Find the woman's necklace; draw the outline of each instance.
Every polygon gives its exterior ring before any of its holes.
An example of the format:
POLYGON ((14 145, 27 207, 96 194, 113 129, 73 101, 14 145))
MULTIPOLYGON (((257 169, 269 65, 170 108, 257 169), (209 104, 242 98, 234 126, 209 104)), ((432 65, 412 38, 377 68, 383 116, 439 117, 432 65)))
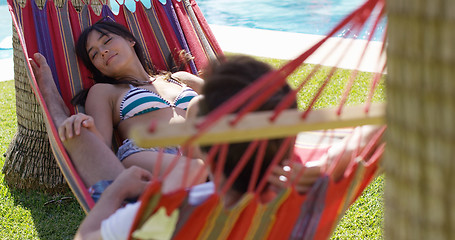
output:
POLYGON ((157 78, 155 77, 152 78, 151 76, 148 81, 137 81, 139 84, 144 85, 150 85, 154 83, 157 78))
POLYGON ((149 84, 153 84, 153 82, 155 82, 157 78, 155 77, 151 77, 152 79, 148 81, 149 84))

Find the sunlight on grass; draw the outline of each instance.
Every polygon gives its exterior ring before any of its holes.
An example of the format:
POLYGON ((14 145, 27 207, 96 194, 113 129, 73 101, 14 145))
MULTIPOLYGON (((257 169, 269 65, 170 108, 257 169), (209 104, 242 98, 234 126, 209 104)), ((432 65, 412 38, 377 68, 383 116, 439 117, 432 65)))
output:
MULTIPOLYGON (((4 181, 4 176, 2 172, 0 175, 0 197, 1 201, 0 206, 0 239, 33 239, 37 236, 31 216, 30 211, 15 203, 14 199, 4 181)), ((0 164, 2 168, 5 160, 4 154, 17 128, 16 123, 15 98, 14 85, 14 81, 7 81, 5 82, 0 82, 0 90, 1 94, 0 99, 0 147, 1 151, 0 164)))
MULTIPOLYGON (((60 199, 61 195, 53 196, 48 195, 35 191, 29 191, 11 190, 7 185, 4 178, 4 174, 0 172, 0 239, 72 239, 80 223, 85 215, 75 199, 67 203, 61 204, 44 205, 51 199, 60 199)), ((0 168, 4 166, 5 159, 4 155, 16 131, 17 127, 15 100, 14 80, 13 81, 0 82, 0 153, 0 168)), ((65 195, 72 196, 70 192, 65 195)))
POLYGON ((37 239, 37 233, 35 229, 32 217, 30 211, 22 206, 14 202, 14 197, 11 196, 11 194, 5 185, 3 174, 0 181, 0 197, 2 200, 0 208, 0 226, 0 237, 3 239, 37 239))
POLYGON ((348 209, 335 230, 331 239, 383 239, 382 233, 383 231, 384 210, 383 198, 384 176, 379 176, 365 189, 363 193, 349 209, 348 209))
MULTIPOLYGON (((332 107, 338 106, 351 75, 352 70, 341 69, 337 69, 313 107, 314 109, 332 107)), ((297 97, 299 108, 306 109, 318 90, 326 79, 332 68, 323 66, 313 76, 299 93, 297 97)), ((359 72, 349 93, 346 104, 351 105, 362 104, 366 102, 371 88, 371 80, 374 75, 373 73, 363 72, 359 72)), ((295 71, 288 79, 289 84, 294 87, 306 80, 306 78, 316 66, 311 64, 304 64, 295 71)), ((385 89, 384 80, 382 79, 376 88, 371 102, 385 102, 385 89)), ((281 60, 264 58, 257 58, 260 60, 268 63, 277 68, 283 66, 286 62, 285 60, 281 60)))

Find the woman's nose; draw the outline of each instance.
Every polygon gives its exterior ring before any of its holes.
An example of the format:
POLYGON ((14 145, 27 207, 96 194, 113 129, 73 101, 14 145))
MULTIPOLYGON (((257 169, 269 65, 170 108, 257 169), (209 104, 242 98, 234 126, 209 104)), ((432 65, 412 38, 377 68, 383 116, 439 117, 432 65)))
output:
POLYGON ((102 55, 103 55, 107 54, 109 51, 108 49, 104 49, 101 51, 102 55))

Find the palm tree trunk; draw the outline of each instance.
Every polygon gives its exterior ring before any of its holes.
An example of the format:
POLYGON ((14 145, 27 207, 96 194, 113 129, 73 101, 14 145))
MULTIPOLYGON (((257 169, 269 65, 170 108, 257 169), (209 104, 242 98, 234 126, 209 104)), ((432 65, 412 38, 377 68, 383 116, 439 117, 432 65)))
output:
MULTIPOLYGON (((15 28, 13 27, 14 76, 16 97, 16 108, 18 129, 7 151, 4 165, 2 170, 5 175, 5 179, 10 187, 22 189, 38 189, 50 192, 58 192, 67 190, 67 184, 54 158, 48 139, 41 109, 30 86, 26 71, 23 54, 15 28)), ((82 0, 72 0, 75 6, 82 5, 82 0)), ((44 6, 44 0, 36 0, 38 7, 44 6)), ((57 6, 61 5, 64 0, 54 0, 57 6)), ((27 0, 15 0, 24 5, 27 0)), ((99 4, 98 1, 93 1, 93 4, 99 4)))
POLYGON ((387 147, 384 159, 384 165, 386 173, 385 198, 385 237, 389 239, 455 239, 455 193, 451 191, 455 181, 455 67, 455 28, 453 22, 455 14, 455 1, 443 0, 394 0, 387 2, 389 27, 388 52, 387 100, 388 102, 387 117, 388 130, 386 139, 387 147))

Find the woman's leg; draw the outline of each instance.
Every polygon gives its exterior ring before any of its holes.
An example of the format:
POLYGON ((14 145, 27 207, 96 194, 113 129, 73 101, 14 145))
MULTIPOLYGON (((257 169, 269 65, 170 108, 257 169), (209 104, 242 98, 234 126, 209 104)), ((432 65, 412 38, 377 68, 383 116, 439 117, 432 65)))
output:
POLYGON ((184 156, 176 156, 178 155, 164 153, 160 156, 160 152, 148 151, 142 151, 130 155, 122 161, 123 165, 127 168, 131 166, 138 166, 147 170, 154 174, 157 166, 159 168, 158 173, 161 177, 170 167, 170 172, 163 181, 163 192, 171 192, 183 188, 189 187, 192 185, 201 183, 206 181, 207 177, 207 170, 202 160, 188 158, 184 156), (161 156, 161 162, 157 161, 161 156))
POLYGON ((80 135, 65 141, 64 145, 78 173, 87 187, 91 186, 96 183, 102 180, 113 180, 125 169, 111 149, 108 148, 107 145, 91 132, 86 129, 81 129, 80 135))
MULTIPOLYGON (((113 180, 125 169, 118 159, 112 151, 107 145, 91 132, 83 128, 79 136, 76 136, 71 139, 64 141, 63 143, 78 173, 87 187, 91 186, 101 180, 113 180)), ((52 119, 57 128, 62 124, 64 120, 70 116, 69 111, 63 101, 56 87, 50 70, 44 57, 39 54, 35 54, 35 62, 31 61, 38 85, 42 94, 52 119)))

